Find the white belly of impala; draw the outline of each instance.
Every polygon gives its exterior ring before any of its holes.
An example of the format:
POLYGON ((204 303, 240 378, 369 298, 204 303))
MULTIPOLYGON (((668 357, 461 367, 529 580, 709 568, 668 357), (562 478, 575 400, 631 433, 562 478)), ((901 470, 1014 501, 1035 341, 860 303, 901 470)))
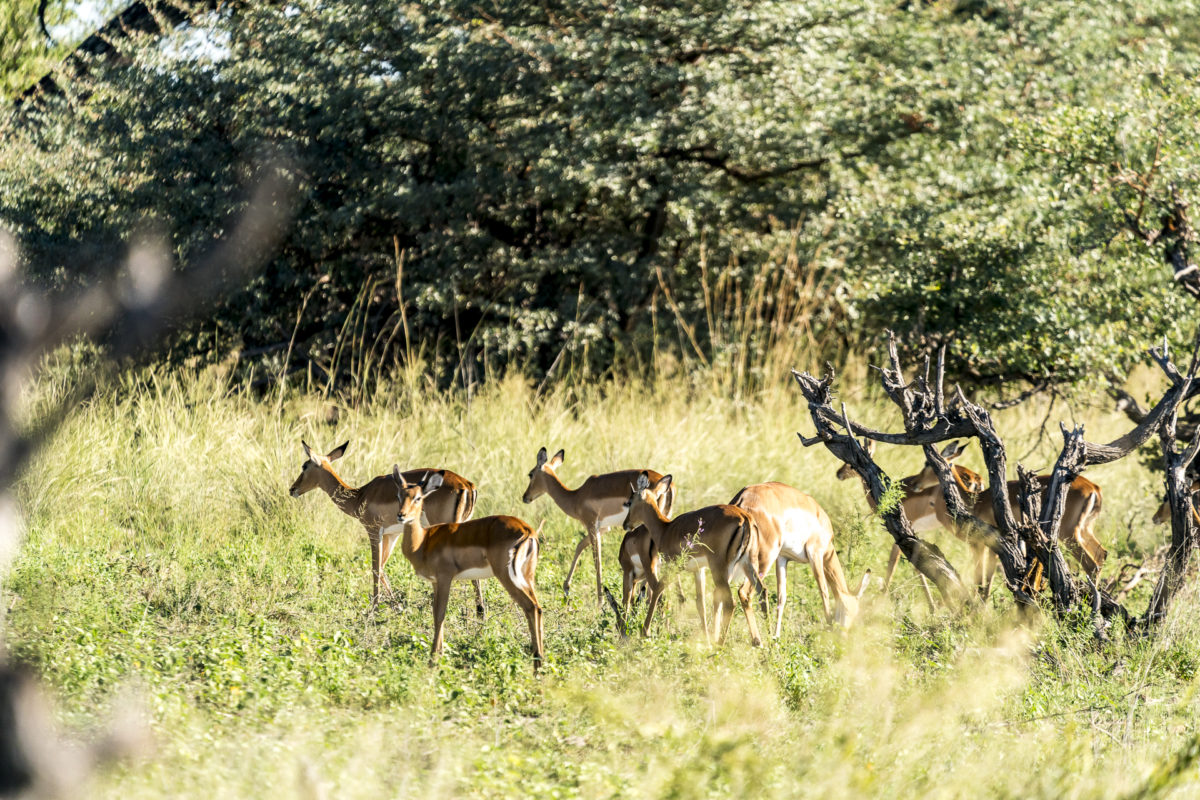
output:
POLYGON ((915 519, 910 519, 910 525, 914 532, 925 532, 938 530, 942 527, 935 514, 930 513, 915 519))
POLYGON ((466 580, 480 580, 493 577, 493 573, 490 567, 469 569, 461 572, 455 575, 455 579, 466 580))
POLYGON ((644 568, 640 556, 633 553, 630 557, 635 576, 639 577, 644 574, 644 568))
POLYGON ((619 513, 600 519, 597 523, 598 528, 602 530, 608 528, 622 526, 626 517, 626 513, 623 508, 619 513))

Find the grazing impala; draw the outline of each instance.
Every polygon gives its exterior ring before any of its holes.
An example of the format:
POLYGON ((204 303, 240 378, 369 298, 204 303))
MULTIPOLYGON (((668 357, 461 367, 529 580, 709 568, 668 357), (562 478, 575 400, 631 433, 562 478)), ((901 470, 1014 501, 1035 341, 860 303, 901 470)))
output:
POLYGON ((739 600, 746 617, 753 645, 760 646, 761 640, 750 604, 750 589, 761 586, 756 568, 758 530, 752 516, 742 509, 729 505, 708 506, 670 519, 660 509, 658 498, 670 488, 671 476, 667 475, 652 484, 649 471, 641 471, 624 503, 625 516, 624 525, 628 531, 642 525, 645 532, 629 538, 628 551, 631 574, 625 577, 626 588, 639 580, 645 580, 651 592, 642 634, 647 635, 666 583, 659 578, 662 559, 686 557, 685 568, 696 575, 696 601, 706 639, 711 642, 704 606, 704 568, 712 570, 714 585, 714 626, 718 644, 723 642, 733 610, 731 584, 739 575, 747 579, 739 591, 739 600))
MULTIPOLYGON (((570 584, 583 550, 590 544, 593 550, 596 579, 597 602, 602 603, 602 586, 600 534, 611 527, 621 525, 625 515, 624 503, 629 494, 629 489, 640 473, 645 472, 651 482, 658 483, 663 475, 652 470, 627 470, 590 476, 575 490, 568 489, 557 476, 557 470, 563 462, 565 454, 561 449, 551 458, 547 458, 547 449, 543 447, 538 451, 536 465, 529 473, 529 483, 522 498, 525 503, 530 503, 543 494, 548 494, 564 513, 580 522, 585 527, 585 535, 578 545, 563 584, 564 595, 569 594, 570 584)), ((660 507, 669 515, 673 507, 674 487, 669 481, 659 497, 660 507)))
MULTIPOLYGON (((777 578, 778 600, 774 637, 780 637, 787 592, 786 568, 789 561, 807 563, 811 566, 821 598, 827 622, 835 622, 845 628, 850 627, 858 613, 858 602, 869 581, 870 571, 865 571, 855 591, 848 588, 842 566, 832 543, 833 533, 829 516, 812 497, 790 486, 775 481, 747 486, 737 493, 729 503, 750 513, 758 525, 759 539, 757 570, 762 575, 774 563, 777 578), (834 595, 831 609, 830 592, 834 595)), ((766 598, 763 594, 763 609, 766 616, 766 598)))
MULTIPOLYGON (((331 462, 342 457, 348 446, 348 441, 322 457, 302 441, 306 459, 299 476, 290 488, 290 496, 298 497, 316 488, 322 489, 340 510, 359 521, 367 532, 371 549, 373 586, 371 603, 374 608, 378 601, 379 584, 381 580, 389 597, 393 594, 384 569, 393 551, 399 532, 396 522, 397 504, 393 476, 378 476, 357 489, 346 484, 333 469, 331 462)), ((427 498, 424 508, 427 524, 435 524, 466 521, 473 513, 477 492, 471 482, 448 470, 421 469, 404 472, 407 481, 415 481, 435 473, 442 477, 441 488, 427 498)), ((482 588, 477 580, 475 584, 478 616, 484 615, 482 588)))
POLYGON ((430 663, 435 663, 442 650, 443 626, 451 585, 454 580, 496 578, 524 613, 529 625, 535 672, 540 666, 543 655, 543 628, 542 611, 536 595, 535 574, 539 554, 538 535, 526 522, 512 516, 491 516, 465 522, 434 525, 427 528, 422 524, 423 506, 427 498, 441 486, 443 479, 439 473, 431 473, 421 484, 409 483, 397 465, 392 473, 398 505, 397 519, 402 529, 401 551, 413 566, 417 574, 433 583, 434 632, 430 663))

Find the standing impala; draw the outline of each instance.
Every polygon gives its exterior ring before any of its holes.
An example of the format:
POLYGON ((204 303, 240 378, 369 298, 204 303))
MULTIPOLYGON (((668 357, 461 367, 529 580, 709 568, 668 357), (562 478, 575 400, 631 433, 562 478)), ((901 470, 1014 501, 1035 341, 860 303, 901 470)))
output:
MULTIPOLYGON (((373 583, 371 604, 373 609, 378 603, 379 584, 381 580, 388 595, 393 596, 384 568, 392 553, 400 530, 396 523, 397 503, 393 476, 378 476, 357 489, 346 484, 334 470, 331 462, 342 457, 348 447, 349 441, 322 456, 302 441, 306 459, 300 474, 290 488, 290 495, 297 498, 316 488, 322 489, 340 510, 359 521, 367 532, 371 550, 373 583)), ((441 488, 427 498, 424 508, 427 522, 433 524, 464 521, 470 517, 474 509, 477 491, 471 482, 448 470, 421 469, 403 473, 409 481, 419 480, 430 474, 442 476, 441 488)), ((484 612, 482 589, 479 582, 475 582, 478 615, 482 617, 484 612)))
POLYGON ((686 558, 685 568, 695 574, 697 606, 706 639, 711 642, 704 606, 704 568, 712 570, 714 583, 714 626, 718 644, 723 642, 733 610, 731 584, 739 575, 746 579, 739 591, 739 600, 746 617, 753 645, 760 646, 761 640, 750 604, 750 589, 761 585, 756 569, 758 533, 753 517, 742 509, 729 505, 713 505, 682 514, 672 520, 662 512, 657 499, 670 488, 671 476, 667 475, 652 484, 648 471, 641 471, 624 503, 626 531, 644 525, 644 532, 626 538, 631 574, 625 576, 625 587, 644 579, 650 588, 650 597, 642 634, 647 636, 657 606, 666 585, 660 577, 662 559, 686 558))
MULTIPOLYGON (((1079 562, 1088 576, 1095 580, 1107 555, 1106 550, 1095 536, 1093 528, 1101 509, 1101 487, 1082 477, 1077 477, 1068 488, 1058 538, 1079 562)), ((900 482, 906 493, 904 503, 907 515, 912 504, 919 517, 909 517, 914 530, 932 530, 942 526, 965 540, 965 536, 957 529, 945 503, 945 497, 932 466, 927 463, 919 473, 905 478, 900 482)), ((972 514, 988 524, 996 525, 990 489, 983 489, 982 476, 964 467, 952 464, 952 473, 961 490, 967 494, 972 514)), ((982 597, 988 597, 997 562, 995 554, 980 541, 968 541, 972 550, 978 590, 982 597)), ((951 443, 941 453, 948 461, 959 457, 967 446, 951 443)), ((1017 481, 1008 481, 1009 507, 1017 515, 1017 481)), ((899 557, 899 548, 894 544, 884 585, 886 589, 899 557)), ((1050 475, 1039 475, 1037 479, 1045 492, 1050 480, 1050 475)), ((838 472, 839 479, 850 469, 845 464, 838 472)), ((868 443, 868 452, 873 452, 873 443, 868 443)))
MULTIPOLYGON (((870 569, 864 573, 857 588, 852 591, 848 588, 844 572, 832 542, 833 532, 829 516, 812 497, 790 486, 775 481, 747 486, 739 491, 729 503, 750 513, 758 526, 759 536, 757 570, 761 575, 774 564, 777 578, 778 600, 774 637, 780 637, 787 592, 787 565, 789 561, 808 563, 814 574, 827 623, 835 622, 845 628, 850 627, 858 613, 858 603, 869 581, 870 569), (834 603, 831 609, 830 592, 834 603)), ((763 609, 766 616, 766 598, 763 594, 763 609)))
MULTIPOLYGON (((602 586, 600 534, 610 527, 621 525, 625 517, 624 501, 628 498, 630 487, 641 473, 647 474, 651 482, 658 482, 664 476, 652 470, 627 470, 590 476, 575 490, 568 489, 557 476, 557 469, 563 462, 565 454, 561 449, 551 458, 547 459, 547 449, 543 447, 538 451, 535 467, 529 472, 529 483, 521 499, 528 504, 543 494, 548 494, 564 513, 580 522, 585 527, 585 533, 577 547, 563 585, 564 595, 569 594, 570 584, 583 550, 590 544, 593 549, 598 604, 602 602, 602 586)), ((669 515, 673 507, 674 487, 668 481, 660 496, 661 508, 669 515)))
MULTIPOLYGON (((1096 581, 1108 553, 1094 534, 1094 525, 1101 511, 1101 487, 1078 475, 1067 489, 1065 504, 1059 527, 1058 538, 1067 551, 1073 555, 1089 578, 1096 581)), ((983 573, 980 579, 980 594, 987 598, 998 561, 996 555, 983 545, 977 545, 982 551, 983 573)), ((976 496, 972 513, 986 523, 996 526, 991 493, 989 488, 976 496)), ((945 504, 944 494, 938 491, 934 499, 935 512, 944 526, 953 531, 954 523, 945 504)), ((1020 482, 1014 480, 1007 483, 1010 509, 1015 516, 1019 514, 1017 494, 1020 482)), ((1041 487, 1043 502, 1051 475, 1038 475, 1037 480, 1041 487)))
POLYGON ((434 525, 427 528, 422 523, 422 510, 427 498, 443 484, 441 474, 431 473, 421 484, 409 483, 397 466, 392 470, 398 506, 397 519, 403 531, 400 549, 419 576, 433 583, 434 634, 431 655, 431 664, 435 663, 442 650, 443 626, 451 585, 454 580, 496 578, 524 613, 529 625, 535 672, 540 666, 543 655, 543 628, 542 611, 536 595, 535 574, 539 554, 538 535, 526 522, 512 516, 491 516, 465 522, 434 525))

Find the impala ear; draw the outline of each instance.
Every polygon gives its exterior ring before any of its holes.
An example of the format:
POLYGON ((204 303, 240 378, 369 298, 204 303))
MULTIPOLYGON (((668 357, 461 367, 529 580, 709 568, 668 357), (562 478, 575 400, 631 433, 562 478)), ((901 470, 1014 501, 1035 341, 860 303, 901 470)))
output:
POLYGON ((669 474, 662 477, 656 484, 654 488, 654 492, 656 496, 662 496, 671 486, 673 478, 672 474, 669 474))
POLYGON ((427 495, 435 491, 443 485, 443 475, 438 472, 434 472, 426 477, 422 485, 422 493, 427 495))
POLYGON ((644 471, 639 474, 633 487, 635 492, 640 492, 649 488, 649 481, 648 474, 644 471))
POLYGON ((869 456, 873 456, 875 451, 876 446, 874 440, 864 439, 863 444, 865 450, 869 456))
POLYGON ((398 465, 399 464, 393 464, 392 476, 398 487, 402 489, 407 487, 408 485, 398 465))
POLYGON ((549 461, 549 465, 551 469, 556 469, 562 464, 565 457, 565 451, 561 448, 549 461))
POLYGON ((547 451, 545 447, 541 447, 538 452, 536 458, 537 460, 536 467, 540 467, 547 462, 547 451))
POLYGON ((302 440, 302 446, 306 456, 308 460, 315 462, 317 460, 314 455, 310 447, 307 443, 302 440))
POLYGON ((331 461, 339 459, 344 455, 350 441, 347 441, 328 453, 327 458, 331 461))
POLYGON ((941 452, 942 456, 948 460, 953 460, 961 456, 965 451, 968 445, 966 442, 961 443, 957 440, 949 443, 941 452))

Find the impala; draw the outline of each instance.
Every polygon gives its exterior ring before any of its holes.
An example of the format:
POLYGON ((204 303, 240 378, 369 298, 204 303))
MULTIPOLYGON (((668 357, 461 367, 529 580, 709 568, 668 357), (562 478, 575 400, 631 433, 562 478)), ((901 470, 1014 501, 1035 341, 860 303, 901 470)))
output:
MULTIPOLYGON (((1093 527, 1101 509, 1101 494, 1099 486, 1082 477, 1077 477, 1068 488, 1059 534, 1060 540, 1079 562, 1088 576, 1095 580, 1108 553, 1094 535, 1093 527)), ((906 515, 911 504, 916 504, 919 521, 910 516, 914 531, 946 528, 965 540, 965 536, 957 529, 945 503, 945 497, 932 466, 927 463, 920 472, 900 481, 906 493, 904 502, 906 515)), ((972 514, 992 526, 996 525, 990 489, 982 489, 982 477, 975 472, 955 464, 952 468, 952 474, 962 491, 975 497, 968 499, 972 514)), ((968 540, 973 554, 978 589, 982 597, 988 597, 997 562, 995 554, 981 542, 968 540)), ((952 443, 942 451, 942 456, 952 461, 965 451, 966 446, 952 443)), ((1017 514, 1017 481, 1008 481, 1009 507, 1017 514)), ((899 557, 899 548, 894 544, 884 585, 886 589, 899 557)), ((1045 491, 1051 477, 1041 474, 1037 479, 1045 491)), ((841 477, 848 466, 843 466, 837 474, 841 477)), ((873 452, 873 443, 868 444, 868 453, 873 452)))
MULTIPOLYGON (((1059 540, 1080 564, 1087 576, 1093 580, 1097 579, 1108 552, 1094 535, 1094 524, 1101 511, 1101 487, 1078 475, 1068 488, 1058 534, 1059 540)), ((996 555, 983 545, 973 545, 981 550, 983 567, 979 585, 981 596, 987 598, 998 561, 996 555)), ((992 526, 996 525, 991 493, 989 488, 976 496, 972 514, 992 526)), ((954 523, 945 504, 944 494, 938 490, 934 499, 935 513, 944 526, 953 531, 954 523)), ((1020 482, 1008 481, 1009 506, 1015 516, 1019 514, 1017 494, 1020 482)), ((1042 488, 1043 501, 1050 481, 1050 475, 1038 475, 1037 479, 1042 488)))
MULTIPOLYGON (((938 519, 934 506, 935 498, 940 492, 940 486, 931 467, 927 464, 921 472, 901 480, 900 485, 903 492, 901 505, 913 531, 918 532, 936 531, 942 528, 942 522, 938 519)), ((979 475, 959 465, 952 465, 952 469, 959 475, 962 485, 980 491, 983 486, 979 475)), ((901 554, 900 546, 893 544, 881 591, 886 594, 901 554)), ((859 476, 847 462, 836 471, 836 477, 840 480, 847 480, 859 476)), ((935 604, 928 582, 924 575, 918 572, 923 592, 929 607, 933 609, 935 604)), ((943 456, 952 461, 966 450, 953 443, 942 451, 943 456)), ((874 511, 877 505, 864 480, 862 484, 869 507, 874 511)), ((874 456, 875 442, 866 439, 863 444, 868 454, 874 456)), ((976 557, 982 565, 982 554, 976 553, 976 557)))
POLYGON ((738 593, 754 646, 761 645, 761 640, 749 601, 750 589, 762 587, 756 569, 758 537, 757 525, 750 513, 731 505, 708 506, 670 519, 661 510, 658 498, 669 490, 672 479, 669 474, 651 483, 649 470, 638 474, 623 505, 625 513, 624 526, 629 532, 641 525, 644 529, 640 534, 628 538, 629 573, 625 577, 625 587, 644 579, 651 591, 642 634, 646 636, 665 586, 660 574, 663 559, 685 558, 685 568, 695 574, 697 606, 706 640, 711 642, 704 606, 704 568, 712 570, 714 586, 714 626, 718 644, 723 642, 733 610, 731 583, 739 576, 746 578, 738 593))
MULTIPOLYGON (((322 489, 340 510, 359 521, 367 532, 371 550, 373 583, 371 605, 377 606, 380 580, 389 596, 393 594, 384 569, 392 553, 400 530, 396 524, 397 502, 393 477, 385 475, 376 477, 357 489, 346 484, 334 470, 331 462, 342 457, 348 447, 349 441, 322 456, 302 441, 306 459, 300 474, 290 488, 291 497, 299 497, 316 488, 322 489)), ((476 488, 471 482, 448 470, 421 469, 404 472, 407 481, 415 481, 433 473, 441 476, 440 489, 428 497, 424 507, 427 524, 434 524, 466 521, 473 512, 477 494, 476 488)), ((478 616, 484 615, 482 588, 477 580, 475 586, 478 616)))
MULTIPOLYGON (((774 637, 780 637, 787 592, 787 565, 791 560, 811 565, 821 598, 826 620, 849 628, 858 614, 858 603, 869 581, 870 571, 865 571, 855 591, 848 588, 842 566, 832 542, 833 532, 829 516, 812 497, 783 483, 770 482, 745 486, 729 503, 743 509, 755 519, 759 533, 757 571, 761 576, 774 563, 777 581, 778 597, 774 637), (831 590, 833 595, 833 607, 830 601, 831 590)), ((763 612, 767 615, 766 598, 763 594, 763 612)))
MULTIPOLYGON (((522 497, 523 502, 530 503, 543 494, 548 494, 559 508, 568 516, 584 525, 585 533, 578 545, 563 584, 564 595, 569 595, 570 584, 583 551, 590 544, 593 550, 596 579, 597 604, 602 603, 602 586, 600 536, 608 528, 620 525, 625 517, 624 503, 629 494, 629 488, 643 471, 656 486, 663 476, 652 470, 626 470, 590 476, 575 490, 568 489, 557 476, 557 470, 563 462, 566 453, 561 449, 551 458, 547 458, 547 450, 543 446, 537 453, 535 466, 529 473, 529 483, 522 497)), ((668 481, 659 498, 660 507, 669 515, 674 501, 674 486, 668 481)))
MULTIPOLYGON (((1169 522, 1171 518, 1171 509, 1169 501, 1165 497, 1155 513, 1152 520, 1154 524, 1159 525, 1169 522)), ((1193 500, 1191 504, 1191 511, 1193 518, 1197 525, 1200 525, 1200 515, 1193 500)), ((1192 481, 1189 491, 1189 497, 1200 490, 1200 479, 1192 481)))
POLYGON ((491 516, 464 522, 455 522, 425 527, 422 521, 423 507, 428 497, 443 484, 440 473, 432 473, 421 483, 410 483, 396 465, 392 474, 398 506, 397 519, 402 530, 401 551, 412 565, 416 573, 433 584, 434 633, 431 654, 431 664, 435 663, 442 650, 443 625, 453 580, 496 578, 524 613, 529 626, 535 671, 540 667, 543 655, 543 629, 542 610, 536 595, 535 574, 539 554, 538 533, 527 523, 512 516, 491 516))

